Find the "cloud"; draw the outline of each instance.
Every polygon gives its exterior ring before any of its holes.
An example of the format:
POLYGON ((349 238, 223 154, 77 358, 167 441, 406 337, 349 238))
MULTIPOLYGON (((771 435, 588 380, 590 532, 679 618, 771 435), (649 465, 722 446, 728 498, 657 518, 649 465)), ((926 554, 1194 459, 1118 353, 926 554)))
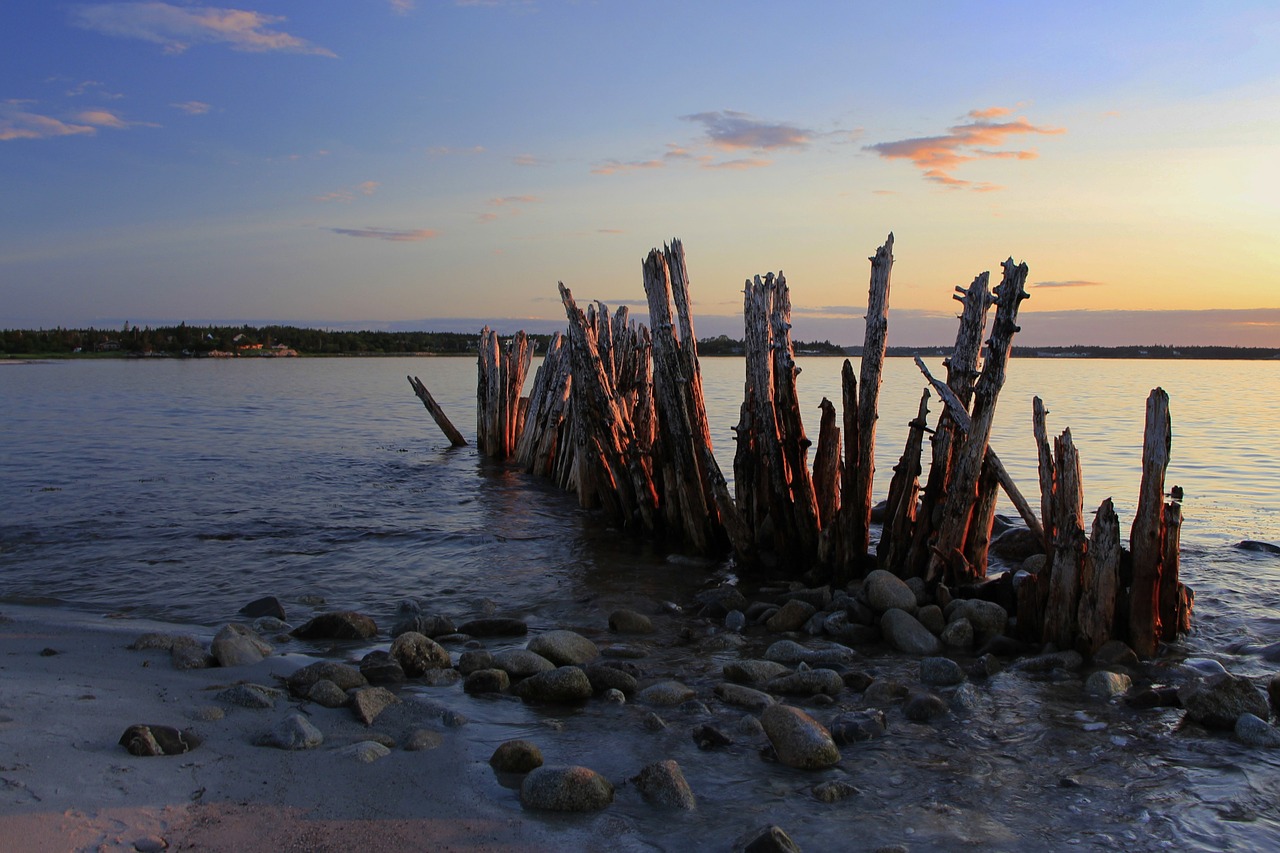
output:
POLYGON ((1105 282, 1082 280, 1064 280, 1060 281, 1042 281, 1033 283, 1031 286, 1041 288, 1069 288, 1099 286, 1103 286, 1105 282))
POLYGON ((163 2, 115 2, 75 6, 71 11, 71 21, 77 26, 111 36, 136 39, 161 45, 167 54, 181 54, 196 43, 223 44, 238 52, 286 52, 336 57, 333 52, 303 39, 271 28, 286 18, 251 11, 192 5, 179 6, 163 2))
MULTIPOLYGON (((521 214, 523 205, 540 203, 543 199, 532 195, 515 195, 511 196, 490 198, 488 204, 492 206, 506 209, 507 216, 517 216, 521 214)), ((482 223, 489 223, 499 218, 501 214, 491 211, 478 214, 478 220, 482 223)))
POLYGON ((729 170, 738 171, 766 167, 772 164, 773 160, 753 158, 746 158, 719 162, 703 162, 701 167, 705 169, 729 170))
POLYGON ((24 139, 42 139, 75 135, 96 135, 96 128, 88 124, 70 124, 56 118, 28 111, 23 108, 29 102, 17 100, 0 102, 0 141, 10 141, 24 139))
POLYGON ((610 175, 640 170, 664 168, 665 164, 662 160, 655 160, 624 162, 610 158, 591 170, 591 174, 610 175))
POLYGON ((398 15, 406 15, 413 11, 416 5, 415 0, 388 0, 391 10, 398 15))
POLYGON ((886 159, 908 159, 919 169, 926 180, 953 188, 966 188, 977 191, 991 191, 1001 188, 994 184, 964 180, 955 177, 952 172, 963 163, 986 159, 1030 160, 1039 155, 1033 150, 1000 150, 995 147, 1004 144, 1008 137, 1029 134, 1053 135, 1065 133, 1064 129, 1031 125, 1024 117, 1004 122, 992 120, 1009 114, 1011 110, 1000 106, 971 111, 968 116, 972 121, 949 128, 947 134, 879 143, 864 147, 886 159))
POLYGON ((101 81, 87 80, 79 83, 65 92, 68 97, 76 97, 84 95, 91 95, 108 100, 117 100, 124 98, 123 94, 108 92, 101 81))
POLYGON ((526 153, 515 156, 512 161, 514 165, 523 166, 539 166, 548 165, 548 162, 531 154, 526 153))
POLYGON ((427 149, 428 155, 434 157, 448 156, 464 154, 477 154, 484 153, 486 149, 482 146, 477 145, 467 148, 457 148, 446 146, 434 146, 427 149))
POLYGON ((354 200, 357 195, 373 196, 381 185, 378 181, 366 181, 351 187, 337 190, 313 197, 314 201, 324 203, 336 201, 346 203, 354 200))
POLYGON ((98 109, 99 110, 85 110, 72 117, 77 121, 97 127, 104 127, 116 129, 125 129, 133 125, 156 126, 140 122, 128 122, 110 111, 98 109))
POLYGON ((332 228, 328 229, 333 233, 345 236, 376 239, 394 242, 418 242, 433 239, 439 235, 434 229, 419 229, 413 230, 367 227, 362 229, 332 228))
POLYGON ((761 121, 745 113, 733 111, 716 111, 683 116, 683 120, 702 124, 712 147, 725 151, 734 151, 746 149, 768 151, 789 147, 798 148, 808 146, 813 132, 786 123, 761 121))
POLYGON ((192 101, 172 103, 168 105, 190 115, 203 115, 207 113, 211 110, 211 105, 205 102, 192 100, 192 101))

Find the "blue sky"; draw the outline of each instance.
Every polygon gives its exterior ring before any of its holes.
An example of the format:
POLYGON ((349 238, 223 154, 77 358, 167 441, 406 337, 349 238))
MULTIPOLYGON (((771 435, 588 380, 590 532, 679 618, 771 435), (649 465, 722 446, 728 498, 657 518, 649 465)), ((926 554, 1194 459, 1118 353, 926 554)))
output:
POLYGON ((744 278, 782 268, 791 284, 797 336, 859 342, 870 255, 891 230, 896 236, 890 343, 946 343, 953 335, 951 289, 1012 255, 1032 268, 1023 327, 1025 343, 1233 343, 1280 347, 1280 8, 1273 3, 1138 4, 447 2, 396 0, 266 0, 236 4, 7 0, 0 20, 0 327, 170 322, 285 321, 321 325, 459 325, 475 320, 547 328, 563 322, 554 284, 561 279, 581 298, 643 305, 639 260, 650 248, 678 236, 687 249, 700 333, 736 333, 744 278))

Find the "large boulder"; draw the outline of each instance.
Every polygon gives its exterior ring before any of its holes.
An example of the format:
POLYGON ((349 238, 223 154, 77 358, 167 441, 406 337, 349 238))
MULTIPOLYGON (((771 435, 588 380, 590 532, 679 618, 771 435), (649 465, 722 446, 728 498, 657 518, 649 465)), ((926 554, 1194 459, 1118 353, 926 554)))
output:
POLYGON ((525 701, 562 703, 582 701, 590 698, 593 694, 592 686, 586 674, 581 668, 574 666, 564 666, 550 671, 537 674, 523 680, 516 685, 513 692, 525 701))
POLYGON ((527 649, 549 660, 558 666, 579 666, 590 662, 599 656, 599 649, 592 641, 572 631, 564 630, 553 630, 534 637, 525 645, 527 649))
POLYGON ((902 653, 919 656, 936 656, 941 650, 941 643, 934 635, 909 613, 901 609, 889 609, 882 615, 880 625, 881 634, 888 643, 902 653))
POLYGON ((1204 679, 1194 681, 1178 690, 1178 695, 1188 719, 1214 729, 1233 730, 1240 715, 1248 713, 1265 720, 1269 713, 1267 700, 1248 678, 1225 673, 1204 679))
POLYGON ((800 769, 821 769, 832 766, 840 761, 840 752, 826 728, 800 709, 782 704, 769 705, 762 713, 759 719, 780 763, 800 769))
POLYGON ((525 778, 520 789, 521 804, 526 808, 557 811, 582 812, 599 810, 609 805, 613 801, 614 787, 608 780, 586 767, 577 766, 543 767, 532 770, 525 778))
POLYGON ((493 654, 493 665, 507 672, 512 679, 520 679, 556 669, 556 665, 544 657, 526 649, 506 649, 493 654))
POLYGON ((903 610, 908 613, 914 613, 917 607, 917 598, 915 592, 900 578, 888 571, 877 569, 869 573, 864 581, 862 589, 868 603, 878 614, 893 609, 903 610))
POLYGON ((972 626, 976 642, 981 643, 1004 633, 1008 623, 1008 612, 998 603, 977 598, 972 599, 954 599, 945 609, 946 620, 950 623, 962 618, 968 620, 972 626))
POLYGON ((337 611, 319 614, 292 632, 293 636, 301 639, 332 640, 364 640, 371 639, 377 635, 377 626, 373 619, 365 615, 352 611, 337 611))
POLYGON ((647 801, 654 805, 679 809, 690 810, 696 808, 696 799, 679 766, 674 760, 666 760, 650 764, 641 769, 640 773, 631 780, 647 801))
POLYGON ((273 652, 272 646, 264 640, 251 627, 233 623, 224 626, 215 636, 211 644, 211 653, 221 667, 243 666, 258 663, 273 652))
POLYGON ((448 651, 426 635, 416 632, 406 632, 395 638, 390 649, 390 655, 397 661, 407 677, 419 677, 429 670, 450 668, 451 660, 448 651))
POLYGON ((527 773, 543 765, 543 757, 539 747, 527 740, 518 739, 505 742, 499 745, 488 761, 490 765, 496 772, 511 773, 527 773))

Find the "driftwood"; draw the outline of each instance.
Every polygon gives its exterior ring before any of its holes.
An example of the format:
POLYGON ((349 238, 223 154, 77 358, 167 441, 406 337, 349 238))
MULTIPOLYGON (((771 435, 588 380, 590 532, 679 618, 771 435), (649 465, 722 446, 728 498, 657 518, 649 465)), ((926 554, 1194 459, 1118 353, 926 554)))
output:
POLYGON ((523 425, 522 416, 521 393, 532 355, 527 336, 523 331, 517 333, 505 349, 501 345, 497 332, 486 327, 481 331, 478 364, 477 423, 477 442, 483 454, 503 461, 513 454, 523 425))
POLYGON ((916 418, 910 422, 906 447, 895 469, 889 488, 883 530, 876 556, 880 567, 901 575, 905 567, 919 510, 918 499, 923 437, 927 429, 929 390, 924 389, 916 418))
POLYGON ((1044 614, 1043 639, 1054 643, 1061 649, 1073 648, 1076 642, 1081 584, 1087 547, 1083 518, 1083 493, 1080 460, 1068 428, 1055 441, 1055 469, 1058 475, 1054 485, 1054 517, 1055 541, 1051 559, 1048 596, 1044 614))
POLYGON ((1096 512, 1080 582, 1080 601, 1077 618, 1078 632, 1077 646, 1083 654, 1091 656, 1108 641, 1118 635, 1117 616, 1118 601, 1121 592, 1120 577, 1121 550, 1118 519, 1112 501, 1109 497, 1101 504, 1096 512))
POLYGON ((421 400, 433 419, 451 442, 451 446, 456 447, 467 446, 467 442, 461 433, 457 430, 426 387, 418 377, 408 376, 407 378, 416 395, 421 400))

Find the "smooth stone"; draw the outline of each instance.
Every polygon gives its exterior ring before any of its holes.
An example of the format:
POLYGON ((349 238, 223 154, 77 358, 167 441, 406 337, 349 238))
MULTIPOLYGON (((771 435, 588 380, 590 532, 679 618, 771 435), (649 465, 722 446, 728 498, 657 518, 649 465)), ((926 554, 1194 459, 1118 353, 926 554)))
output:
POLYGON ((1189 674, 1205 677, 1225 675, 1229 672, 1219 661, 1208 658, 1188 658, 1179 667, 1189 674))
POLYGON ((274 651, 271 645, 265 641, 250 627, 233 623, 223 626, 215 636, 211 644, 210 652, 221 667, 245 666, 258 663, 274 651))
POLYGON ((445 738, 440 733, 426 729, 418 729, 411 733, 404 745, 405 751, 423 751, 437 748, 443 744, 445 738))
POLYGON ((863 691, 863 701, 871 705, 878 706, 888 705, 905 698, 910 693, 910 689, 904 684, 896 680, 887 678, 877 678, 863 691))
POLYGON ((729 631, 740 632, 745 629, 747 623, 747 619, 744 613, 740 610, 731 610, 725 617, 724 624, 729 631))
POLYGON ((324 678, 312 684, 305 695, 305 698, 326 708, 337 708, 345 706, 349 699, 348 694, 332 681, 324 678))
POLYGON ((361 660, 359 666, 360 671, 370 684, 383 684, 404 682, 406 675, 405 671, 399 662, 388 652, 375 650, 365 655, 361 660))
POLYGON ((1183 686, 1177 692, 1188 719, 1214 729, 1233 729, 1240 714, 1249 713, 1265 720, 1269 714, 1267 701, 1249 678, 1224 673, 1183 686))
POLYGON ((1008 563, 1016 565, 1021 563, 1034 554, 1042 553, 1044 549, 1043 541, 1031 531, 1024 527, 1012 527, 995 538, 990 544, 989 548, 991 554, 998 557, 1008 563))
POLYGON ((846 782, 836 780, 832 780, 819 784, 813 788, 814 797, 822 802, 829 804, 838 802, 861 793, 860 789, 846 782))
POLYGON ((317 615, 300 627, 293 630, 292 635, 300 639, 363 640, 371 639, 377 635, 377 626, 373 619, 365 615, 352 611, 337 611, 317 615))
POLYGON ((794 599, 787 602, 772 616, 765 623, 767 630, 776 633, 783 633, 799 630, 816 612, 816 608, 802 600, 794 599))
POLYGON ((555 670, 556 666, 553 662, 542 656, 526 649, 508 649, 494 653, 493 662, 496 667, 505 671, 514 679, 521 679, 541 673, 555 670))
POLYGON ((815 696, 821 694, 836 696, 842 692, 845 686, 844 681, 840 674, 830 669, 811 669, 779 676, 767 682, 765 688, 768 692, 789 695, 815 696))
POLYGON ((647 712, 642 719, 642 725, 646 730, 654 732, 663 730, 667 728, 667 724, 664 719, 654 712, 647 712))
POLYGON ((381 687, 365 687, 354 690, 350 695, 349 703, 355 717, 367 726, 372 725, 374 721, 387 707, 400 701, 395 695, 385 688, 381 687))
POLYGON ((599 650, 595 643, 575 632, 566 630, 554 630, 532 637, 526 645, 527 650, 540 655, 558 666, 578 666, 591 662, 599 656, 599 650))
POLYGON ((520 798, 523 806, 534 809, 573 812, 595 811, 607 806, 613 801, 614 785, 594 771, 581 766, 553 767, 542 766, 531 771, 521 783, 520 798))
POLYGON ((940 634, 945 628, 947 624, 941 608, 934 604, 929 604, 919 608, 915 614, 918 621, 923 625, 932 633, 936 635, 940 634))
POLYGON ((747 600, 737 588, 732 586, 721 586, 716 588, 698 593, 695 597, 696 601, 702 606, 702 615, 714 618, 723 617, 733 610, 747 610, 747 600))
POLYGON ((924 684, 932 686, 953 686, 962 683, 966 677, 964 670, 959 664, 949 658, 939 657, 928 657, 920 660, 920 681, 924 684))
POLYGON ((390 755, 391 751, 388 747, 375 741, 367 740, 350 745, 343 750, 343 754, 362 763, 368 764, 390 755))
POLYGON ((941 650, 941 642, 909 613, 901 609, 889 609, 882 615, 880 625, 881 634, 888 643, 902 653, 919 656, 936 656, 941 650))
POLYGON ((510 678, 504 670, 494 668, 477 670, 467 675, 463 682, 463 690, 469 694, 500 693, 510 688, 510 678))
POLYGON ((673 760, 665 760, 646 765, 631 781, 649 803, 661 807, 689 810, 696 808, 696 798, 686 780, 677 762, 673 760))
POLYGON ((170 651, 170 657, 173 668, 184 671, 207 668, 217 665, 217 660, 201 646, 197 644, 190 644, 183 642, 175 642, 170 651))
POLYGON ((273 617, 283 622, 287 619, 285 611, 280 601, 274 596, 266 596, 250 602, 242 607, 238 613, 251 619, 261 617, 273 617))
POLYGON ((623 705, 627 703, 626 694, 622 691, 615 688, 608 688, 601 693, 601 698, 607 703, 619 705, 623 705))
POLYGON ((672 680, 666 680, 648 686, 638 692, 635 697, 635 701, 648 705, 667 707, 679 705, 691 699, 696 695, 693 689, 679 682, 672 680))
POLYGON ((222 701, 242 707, 253 709, 267 709, 274 708, 277 701, 286 697, 284 692, 276 689, 256 684, 242 683, 230 687, 219 692, 216 698, 222 701))
POLYGON ((945 715, 949 712, 949 707, 945 700, 935 694, 924 691, 913 691, 903 703, 903 712, 907 719, 916 722, 927 722, 945 715))
POLYGON ((794 664, 802 662, 811 664, 826 663, 844 664, 854 661, 857 657, 857 653, 845 646, 833 644, 822 644, 806 646, 791 640, 778 640, 769 646, 764 655, 766 660, 787 664, 794 664))
POLYGON ((286 683, 291 693, 296 696, 305 697, 313 684, 321 680, 327 680, 334 683, 339 689, 346 690, 367 685, 367 680, 355 667, 331 661, 320 661, 294 671, 287 679, 286 683))
POLYGON ((709 724, 700 724, 691 731, 691 737, 700 750, 709 750, 732 745, 733 740, 717 728, 709 724))
POLYGON ((133 848, 136 853, 161 853, 169 848, 169 844, 167 840, 159 836, 152 835, 136 839, 132 843, 133 848))
POLYGON ((447 669, 431 669, 426 671, 419 677, 419 681, 426 686, 437 687, 445 687, 452 686, 460 682, 463 677, 457 670, 449 668, 447 669))
POLYGON ((461 624, 457 629, 458 633, 479 637, 494 637, 523 636, 528 633, 528 625, 523 620, 503 617, 486 617, 472 620, 461 624))
POLYGON ((1139 665, 1139 660, 1133 649, 1121 641, 1117 640, 1110 640, 1102 645, 1092 656, 1093 662, 1099 665, 1108 666, 1127 666, 1131 667, 1139 665))
POLYGON ((870 607, 878 613, 883 613, 895 609, 914 614, 918 606, 915 592, 900 578, 888 571, 877 569, 869 573, 863 583, 862 590, 870 607))
POLYGON ((469 675, 473 672, 496 667, 492 653, 485 649, 472 649, 463 652, 459 657, 458 668, 459 672, 465 676, 469 675))
POLYGON ((391 633, 393 638, 412 632, 433 638, 456 633, 457 629, 452 621, 445 615, 415 613, 408 618, 398 621, 391 633))
POLYGON ((758 684, 766 682, 778 676, 791 672, 788 666, 774 661, 746 659, 724 664, 722 669, 724 677, 729 681, 742 684, 758 684))
POLYGON ((883 710, 872 709, 843 714, 832 721, 829 731, 835 743, 841 745, 868 741, 883 737, 887 730, 887 718, 883 710))
POLYGON ((574 666, 564 666, 553 670, 536 674, 518 683, 513 692, 525 701, 564 703, 582 701, 590 698, 593 694, 591 684, 586 674, 581 668, 574 666))
POLYGON ((611 613, 608 618, 609 629, 615 633, 636 634, 648 634, 653 633, 654 627, 649 617, 636 611, 627 609, 620 609, 611 613))
POLYGON ((399 664, 407 677, 414 678, 419 677, 431 670, 451 668, 452 662, 449 652, 434 640, 419 632, 406 632, 395 638, 390 648, 390 654, 399 664))
POLYGON ((543 756, 539 747, 531 742, 523 739, 517 739, 501 743, 488 760, 490 765, 496 772, 511 773, 527 773, 543 765, 543 756))
POLYGON ((966 619, 971 623, 975 637, 975 642, 984 642, 994 637, 1004 634, 1008 624, 1008 612, 999 603, 978 599, 954 599, 943 612, 948 623, 960 618, 966 619))
POLYGON ((1024 659, 1016 663, 1012 668, 1018 671, 1034 673, 1047 673, 1057 669, 1072 671, 1079 670, 1083 665, 1083 657, 1072 649, 1064 652, 1053 652, 1024 659))
POLYGON ((201 738, 191 731, 183 731, 171 726, 148 724, 138 724, 128 727, 119 739, 118 744, 125 747, 130 754, 141 757, 184 754, 199 746, 202 742, 201 738))
POLYGON ((763 711, 760 718, 764 730, 780 762, 788 766, 800 769, 821 769, 832 766, 841 760, 839 750, 826 728, 800 709, 782 704, 772 704, 763 711))
POLYGON ((775 825, 769 825, 748 833, 735 840, 732 848, 735 853, 801 853, 801 848, 779 827, 775 825))
POLYGON ((966 618, 960 617, 947 624, 940 633, 940 639, 946 647, 958 649, 968 649, 973 646, 975 639, 975 633, 971 622, 966 618))
POLYGON ((603 664, 592 664, 584 669, 594 692, 603 694, 609 690, 616 690, 626 695, 634 694, 638 688, 637 680, 630 674, 621 669, 603 664))
POLYGON ((1265 720, 1251 713, 1241 713, 1235 722, 1234 733, 1239 740, 1247 745, 1262 748, 1271 748, 1280 747, 1280 731, 1265 720))
POLYGON ((1084 689, 1086 694, 1103 699, 1109 699, 1126 693, 1132 686, 1132 680, 1128 675, 1101 670, 1092 673, 1085 679, 1084 689))
POLYGON ((757 711, 761 710, 774 702, 773 697, 766 693, 741 684, 723 682, 715 686, 714 693, 722 701, 730 705, 757 711))
POLYGON ((256 741, 258 745, 287 750, 302 750, 315 748, 323 743, 323 735, 307 718, 299 714, 292 714, 279 722, 256 741))

